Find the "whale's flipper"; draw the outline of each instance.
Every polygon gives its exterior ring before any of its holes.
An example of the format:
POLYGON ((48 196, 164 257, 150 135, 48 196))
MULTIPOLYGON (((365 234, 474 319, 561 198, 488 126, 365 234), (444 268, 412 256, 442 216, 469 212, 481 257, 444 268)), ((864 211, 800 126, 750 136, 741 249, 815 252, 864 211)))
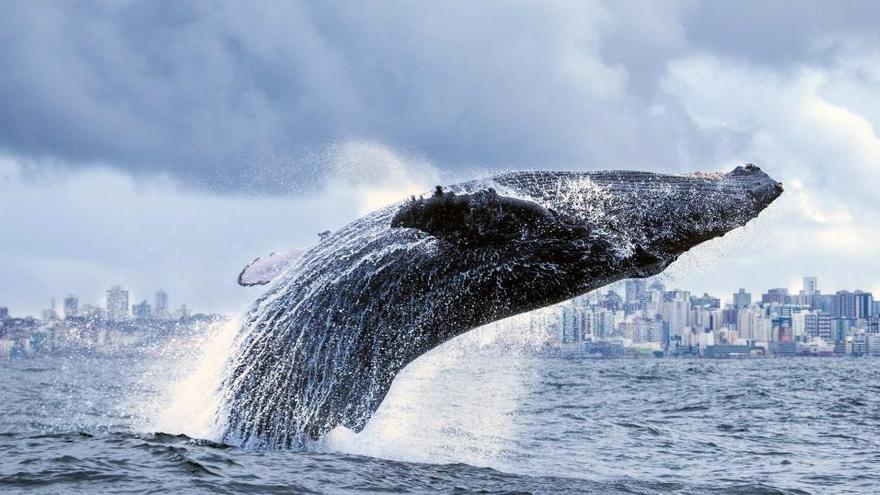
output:
POLYGON ((281 253, 271 253, 267 256, 257 258, 243 268, 238 277, 238 283, 242 286, 266 285, 289 268, 301 257, 305 250, 293 248, 289 250, 281 253))

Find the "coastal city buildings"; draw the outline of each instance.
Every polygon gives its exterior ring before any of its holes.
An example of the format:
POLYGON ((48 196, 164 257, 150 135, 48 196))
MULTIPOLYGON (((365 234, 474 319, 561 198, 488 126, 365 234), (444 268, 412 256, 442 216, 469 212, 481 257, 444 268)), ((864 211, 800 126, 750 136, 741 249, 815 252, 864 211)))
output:
POLYGON ((204 330, 210 323, 222 319, 221 315, 191 314, 184 304, 172 315, 168 309, 168 294, 160 289, 155 295, 155 306, 151 306, 148 300, 129 306, 129 291, 120 286, 114 286, 106 291, 105 299, 101 305, 79 304, 79 300, 74 294, 64 298, 62 314, 56 313, 54 297, 40 320, 30 317, 12 317, 7 307, 0 307, 0 359, 55 354, 103 353, 124 351, 157 343, 169 337, 194 333, 204 330))
MULTIPOLYGON (((880 301, 875 301, 872 293, 860 290, 840 290, 827 294, 821 291, 817 277, 803 277, 803 287, 795 293, 786 288, 772 288, 756 296, 741 288, 724 299, 704 293, 698 296, 680 289, 668 289, 660 279, 631 279, 562 303, 517 317, 515 325, 527 325, 531 335, 540 335, 540 351, 565 356, 606 357, 638 356, 750 357, 806 355, 821 356, 880 356, 880 301)), ((169 296, 163 289, 131 306, 129 291, 119 285, 107 290, 102 305, 81 304, 75 294, 64 298, 61 313, 56 312, 54 298, 40 320, 31 317, 13 318, 6 307, 0 307, 0 358, 68 352, 110 352, 149 344, 165 337, 192 331, 222 317, 218 315, 192 314, 184 304, 173 312, 169 310, 169 296)))
POLYGON ((793 294, 786 288, 772 288, 756 297, 742 288, 731 294, 727 304, 708 294, 697 296, 681 290, 667 290, 660 281, 628 280, 623 282, 623 298, 614 290, 594 292, 533 314, 537 324, 547 327, 551 334, 548 348, 560 354, 610 356, 643 354, 660 356, 747 357, 776 355, 861 356, 880 356, 880 305, 870 292, 842 290, 829 294, 821 293, 817 277, 804 277, 802 289, 793 294))

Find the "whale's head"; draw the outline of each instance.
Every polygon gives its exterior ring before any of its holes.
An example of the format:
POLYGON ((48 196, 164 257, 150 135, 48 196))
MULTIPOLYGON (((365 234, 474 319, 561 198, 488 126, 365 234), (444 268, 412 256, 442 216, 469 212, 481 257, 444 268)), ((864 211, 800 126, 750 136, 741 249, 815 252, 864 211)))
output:
POLYGON ((559 278, 568 289, 565 295, 576 294, 622 278, 650 276, 660 272, 682 253, 707 240, 721 236, 753 219, 782 193, 782 186, 754 165, 745 165, 725 174, 668 175, 630 171, 577 172, 516 172, 436 190, 430 197, 410 200, 400 207, 392 221, 392 227, 416 228, 435 237, 451 250, 480 259, 534 268, 535 276, 548 273, 559 278))
POLYGON ((589 229, 592 235, 600 237, 612 245, 625 263, 629 263, 637 276, 648 276, 658 273, 683 253, 697 245, 740 227, 756 217, 783 193, 783 187, 756 166, 749 164, 725 173, 700 173, 685 175, 668 175, 631 171, 597 172, 555 176, 548 187, 526 182, 522 189, 568 222, 589 229))

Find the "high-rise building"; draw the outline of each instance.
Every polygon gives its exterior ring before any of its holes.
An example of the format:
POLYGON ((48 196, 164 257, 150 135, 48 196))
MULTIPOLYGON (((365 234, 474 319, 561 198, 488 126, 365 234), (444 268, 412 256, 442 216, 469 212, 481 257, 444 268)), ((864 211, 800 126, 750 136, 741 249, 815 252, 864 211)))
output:
POLYGON ((8 312, 8 308, 4 307, 0 307, 0 319, 4 319, 8 318, 9 313, 8 312))
POLYGON ((152 319, 152 310, 150 304, 145 300, 140 303, 141 304, 136 304, 132 307, 133 315, 136 320, 148 320, 152 319))
POLYGON ((74 295, 70 295, 64 299, 64 315, 65 319, 73 318, 79 316, 78 299, 74 295))
POLYGON ((616 322, 615 313, 607 310, 600 310, 589 315, 593 318, 587 319, 588 323, 584 325, 583 335, 584 339, 593 337, 602 338, 611 337, 614 333, 616 322))
POLYGON ((817 310, 830 314, 833 312, 834 302, 836 296, 831 294, 814 294, 811 308, 817 310))
POLYGON ((762 310, 758 310, 756 311, 751 311, 749 324, 750 336, 749 340, 761 342, 768 342, 772 340, 772 320, 766 316, 762 310))
POLYGON ((117 285, 106 291, 106 316, 111 321, 122 321, 127 319, 129 315, 129 295, 128 291, 117 285))
POLYGON ((562 343, 575 343, 582 340, 582 315, 583 311, 579 308, 569 303, 564 306, 562 313, 561 332, 560 339, 562 343))
POLYGON ((728 307, 722 311, 722 324, 728 326, 735 327, 737 323, 737 315, 738 311, 737 309, 728 307))
POLYGON ((665 321, 669 323, 669 331, 671 336, 684 335, 689 326, 690 306, 689 297, 686 296, 682 298, 671 298, 673 300, 665 301, 660 305, 660 313, 665 321))
POLYGON ((691 297, 691 305, 697 307, 703 307, 709 309, 716 309, 720 308, 720 299, 711 296, 707 293, 704 292, 703 296, 698 297, 694 296, 691 297))
POLYGON ((189 318, 190 315, 189 310, 186 304, 182 304, 175 313, 175 317, 179 320, 183 320, 189 318))
POLYGON ((89 319, 96 320, 100 320, 105 318, 105 313, 103 309, 99 307, 88 304, 84 304, 79 310, 79 316, 89 319))
POLYGON ((170 316, 168 308, 168 294, 163 290, 159 290, 155 295, 155 310, 154 314, 155 318, 160 319, 166 319, 170 316))
POLYGON ((645 295, 647 285, 644 279, 629 279, 624 282, 625 288, 625 310, 628 312, 636 311, 642 308, 643 299, 645 295))
POLYGON ((858 290, 854 292, 854 318, 859 319, 868 319, 875 315, 874 310, 874 302, 872 293, 866 293, 858 290))
POLYGON ((867 319, 873 315, 873 297, 871 293, 866 293, 860 290, 852 291, 838 291, 833 297, 831 311, 832 316, 836 318, 867 319))
POLYGON ((852 313, 854 306, 854 299, 852 293, 843 289, 842 291, 837 291, 832 300, 831 316, 835 318, 848 317, 852 317, 852 313))
POLYGON ((808 277, 803 277, 803 292, 807 295, 812 295, 818 292, 818 286, 817 277, 813 276, 808 277))
POLYGON ((806 334, 806 330, 805 317, 806 313, 802 312, 796 312, 791 314, 792 334, 793 338, 798 339, 802 339, 806 334))
POLYGON ((774 288, 768 290, 768 292, 762 295, 762 304, 778 304, 780 305, 789 303, 789 296, 787 288, 774 288))
POLYGON ((661 292, 665 292, 665 285, 659 278, 655 278, 649 286, 649 289, 661 292))
POLYGON ((602 307, 611 311, 616 311, 620 309, 622 304, 622 299, 618 293, 610 289, 602 299, 600 303, 602 307))
POLYGON ((56 300, 53 296, 50 301, 50 308, 43 311, 43 320, 47 321, 57 319, 56 304, 56 300))
POLYGON ((733 294, 733 304, 734 308, 738 310, 747 307, 751 305, 751 294, 745 291, 746 289, 740 288, 738 292, 733 294))
POLYGON ((827 341, 831 339, 831 315, 820 311, 812 311, 804 314, 804 326, 805 334, 811 338, 819 337, 827 341))

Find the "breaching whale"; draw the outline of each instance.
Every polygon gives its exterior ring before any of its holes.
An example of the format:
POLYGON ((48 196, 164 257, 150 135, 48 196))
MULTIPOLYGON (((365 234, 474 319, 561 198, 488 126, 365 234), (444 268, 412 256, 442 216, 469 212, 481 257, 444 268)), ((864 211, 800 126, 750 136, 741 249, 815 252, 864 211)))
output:
POLYGON ((270 282, 245 270, 238 279, 249 284, 269 282, 267 289, 246 314, 221 386, 224 441, 256 448, 298 447, 340 425, 360 432, 383 400, 398 372, 425 352, 480 325, 566 300, 621 279, 654 276, 691 247, 746 224, 782 193, 782 185, 749 164, 725 174, 666 175, 628 171, 568 172, 515 172, 436 189, 433 193, 380 209, 331 234, 293 261, 284 259, 284 270, 270 282))

